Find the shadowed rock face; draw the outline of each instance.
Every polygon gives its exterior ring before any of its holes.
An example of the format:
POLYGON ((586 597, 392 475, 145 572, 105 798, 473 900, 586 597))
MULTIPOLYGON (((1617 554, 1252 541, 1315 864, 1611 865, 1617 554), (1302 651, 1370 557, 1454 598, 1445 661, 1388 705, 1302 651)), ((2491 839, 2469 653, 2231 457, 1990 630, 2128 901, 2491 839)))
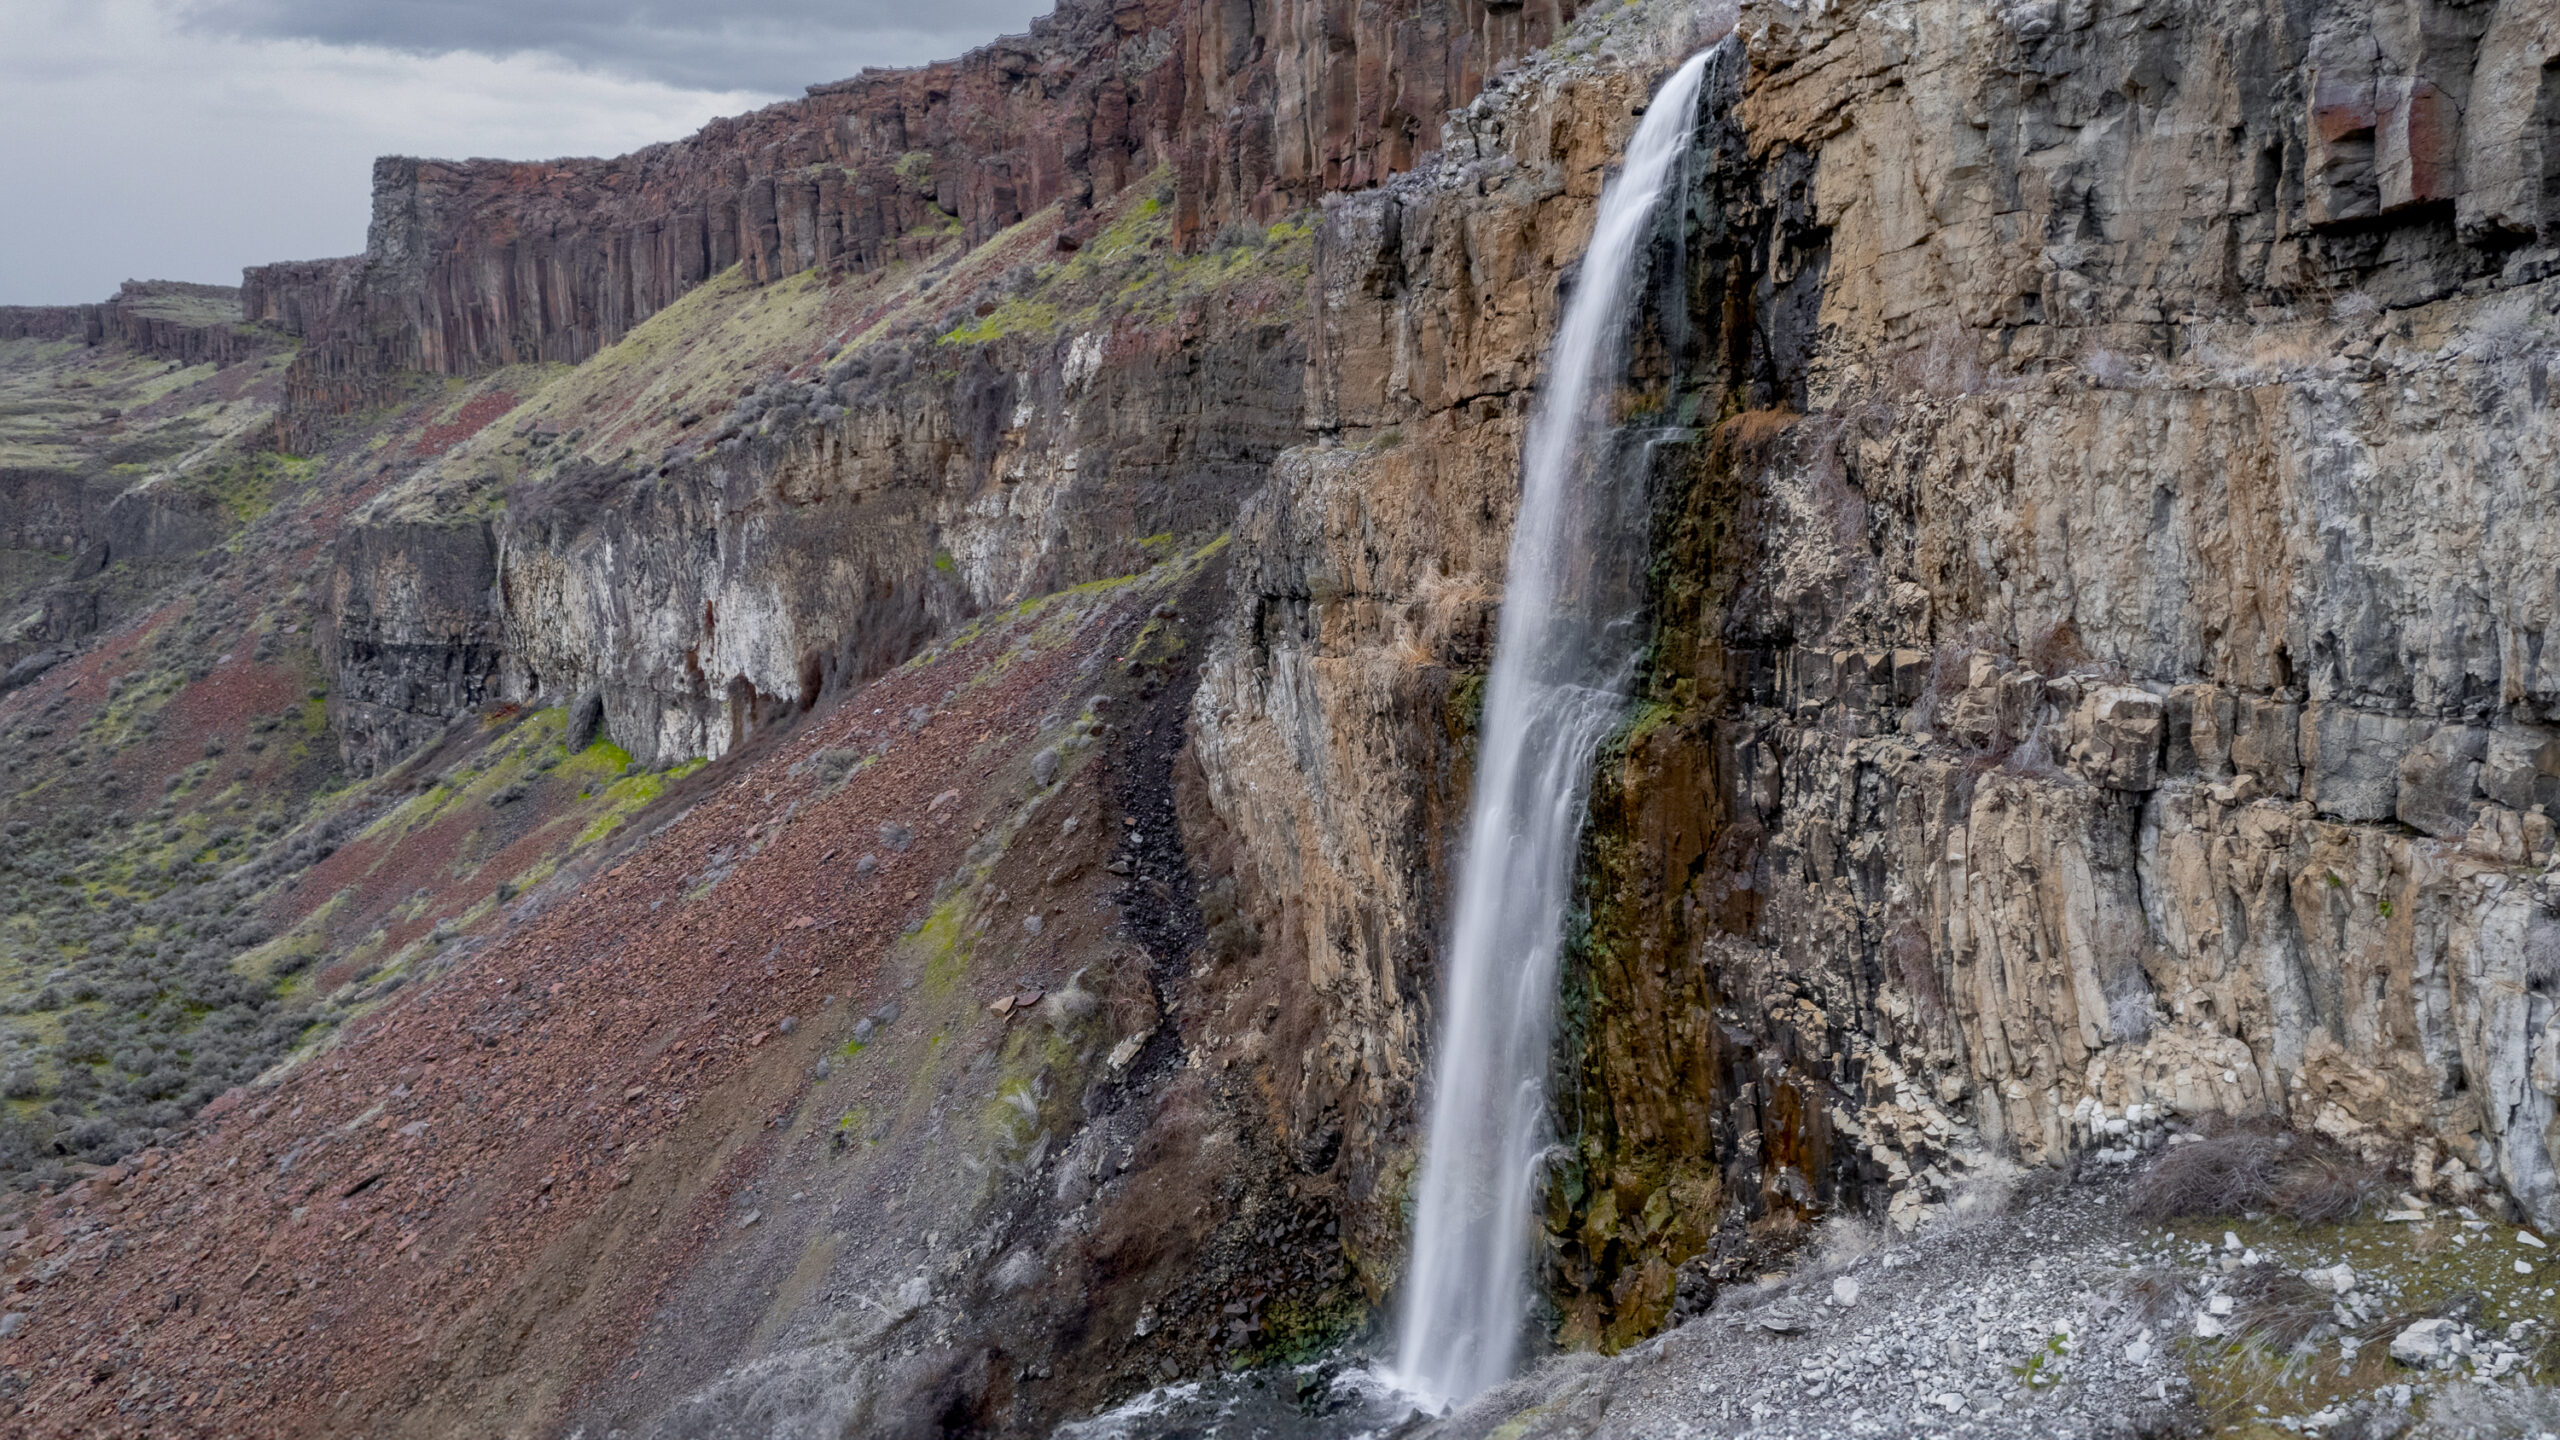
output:
POLYGON ((491 602, 497 579, 495 541, 487 526, 376 525, 355 529, 336 547, 335 584, 319 639, 331 670, 331 719, 342 757, 355 774, 371 774, 442 730, 448 720, 497 698, 503 639, 491 602))

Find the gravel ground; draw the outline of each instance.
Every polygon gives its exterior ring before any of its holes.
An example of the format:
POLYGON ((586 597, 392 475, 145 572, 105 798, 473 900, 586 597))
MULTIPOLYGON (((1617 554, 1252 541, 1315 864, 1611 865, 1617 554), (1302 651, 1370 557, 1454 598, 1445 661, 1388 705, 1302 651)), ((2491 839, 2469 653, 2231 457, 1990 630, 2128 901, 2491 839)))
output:
POLYGON ((1170 1440, 1174 1437, 1390 1436, 1458 1440, 1495 1436, 1762 1437, 1972 1436, 2046 1439, 2184 1434, 2198 1421, 2179 1364, 2165 1352, 2167 1336, 2128 1293, 2128 1279, 2154 1262, 2156 1245, 2125 1216, 2120 1185, 2066 1190, 2015 1210, 1985 1199, 1907 1242, 1886 1246, 1863 1226, 1834 1223, 1802 1266, 1782 1282, 1728 1288, 1710 1313, 1620 1356, 1557 1355, 1463 1410, 1436 1420, 1415 1416, 1358 1354, 1327 1365, 1164 1388, 1104 1416, 1059 1430, 1060 1440, 1170 1440))
POLYGON ((1831 1437, 1906 1436, 2032 1437, 2043 1439, 2186 1434, 2199 1422, 2181 1367, 2167 1349, 2169 1316, 2153 1314, 2131 1281, 2157 1262, 2156 1245, 2125 1214, 2121 1185, 2066 1190, 2014 1209, 1986 1194, 1908 1241, 1884 1246, 1865 1227, 1834 1221, 1806 1262, 1782 1282, 1728 1288, 1708 1314, 1614 1359, 1559 1356, 1425 1432, 1437 1436, 1521 1435, 1831 1437))
MULTIPOLYGON (((1455 1414, 1423 1418, 1377 1374, 1375 1353, 1353 1350, 1322 1364, 1168 1387, 1058 1433, 1060 1440, 1289 1440, 1319 1436, 1436 1440, 1754 1437, 1758 1440, 1846 1440, 1890 1436, 2041 1440, 2209 1434, 2180 1345, 2246 1324, 2252 1279, 2309 1277, 2313 1287, 2345 1264, 2339 1257, 2202 1243, 2132 1219, 2122 1178, 2011 1194, 1992 1186, 1963 1199, 1914 1237, 1889 1241, 1857 1222, 1832 1221, 1788 1276, 1727 1288, 1704 1316, 1619 1356, 1557 1355, 1455 1414)), ((2347 1440, 2540 1435, 2560 1431, 2560 1403, 2551 1391, 2474 1379, 2515 1370, 2532 1332, 2510 1333, 2487 1317, 2425 1322, 2448 1352, 2432 1364, 2398 1365, 2401 1382, 2300 1414, 2258 1413, 2240 1434, 2317 1434, 2347 1440)), ((2350 1322, 2391 1311, 2388 1281, 2370 1274, 2330 1301, 2350 1322)), ((2337 1363, 2338 1338, 2320 1331, 2303 1352, 2304 1364, 2337 1363)), ((2513 1238, 2446 1211, 2445 1228, 2505 1244, 2513 1238)), ((2368 1332, 2397 1338, 2405 1316, 2368 1332)))

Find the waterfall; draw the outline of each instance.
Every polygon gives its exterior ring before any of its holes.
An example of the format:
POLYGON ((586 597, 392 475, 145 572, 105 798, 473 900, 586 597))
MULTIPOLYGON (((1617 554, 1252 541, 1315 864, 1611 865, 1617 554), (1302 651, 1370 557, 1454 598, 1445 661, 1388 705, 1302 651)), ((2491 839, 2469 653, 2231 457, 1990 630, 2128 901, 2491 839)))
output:
POLYGON ((1594 751, 1621 713, 1638 652, 1647 512, 1642 456, 1651 441, 1621 430, 1611 414, 1626 370, 1626 333, 1660 198, 1685 153, 1710 53, 1701 51, 1665 82, 1634 134, 1621 173, 1603 189, 1596 226, 1551 351, 1548 380, 1530 429, 1498 635, 1480 723, 1479 759, 1444 970, 1445 991, 1399 1335, 1398 1384, 1435 1402, 1462 1402, 1510 1375, 1527 1318, 1536 1176, 1548 1139, 1546 1085, 1563 929, 1594 751))

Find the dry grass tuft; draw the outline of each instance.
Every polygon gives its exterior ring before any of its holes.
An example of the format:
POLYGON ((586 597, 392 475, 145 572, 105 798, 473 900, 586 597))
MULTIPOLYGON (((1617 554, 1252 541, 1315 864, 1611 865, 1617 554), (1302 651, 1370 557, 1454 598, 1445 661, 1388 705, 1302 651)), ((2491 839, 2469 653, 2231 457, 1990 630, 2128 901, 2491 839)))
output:
POLYGON ((2235 1330, 2273 1351, 2284 1352, 2336 1330, 2332 1317, 2335 1294, 2316 1286, 2289 1270, 2274 1266, 2260 1266, 2240 1272, 2229 1287, 2238 1302, 2234 1312, 2235 1330))
POLYGON ((2268 1200, 2268 1208, 2306 1224, 2343 1224, 2387 1192, 2387 1180, 2380 1168, 2324 1144, 2298 1145, 2282 1167, 2282 1173, 2268 1200))
POLYGON ((2357 1159, 2317 1136, 2242 1128, 2170 1148, 2134 1185, 2130 1202, 2137 1218, 2157 1222, 2180 1217, 2272 1212, 2306 1224, 2345 1223, 2387 1190, 2387 1178, 2379 1168, 2357 1159))
POLYGON ((2279 1180, 2283 1153, 2273 1135, 2239 1132, 2170 1148, 2134 1185, 2129 1201, 2136 1218, 2156 1222, 2180 1217, 2233 1214, 2262 1208, 2279 1180))

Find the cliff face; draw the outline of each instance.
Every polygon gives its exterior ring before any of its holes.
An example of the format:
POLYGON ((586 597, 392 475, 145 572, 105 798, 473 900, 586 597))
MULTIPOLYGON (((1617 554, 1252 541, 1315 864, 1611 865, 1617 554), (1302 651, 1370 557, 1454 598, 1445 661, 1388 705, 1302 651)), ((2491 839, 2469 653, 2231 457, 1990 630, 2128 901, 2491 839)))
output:
MULTIPOLYGON (((959 333, 951 302, 1005 303, 1025 283, 988 266, 998 251, 1016 274, 1104 242, 1134 206, 1153 217, 1139 242, 1164 259, 1269 246, 1266 229, 1325 192, 1369 185, 1414 162, 1426 122, 1473 94, 1490 67, 1550 39, 1571 9, 1066 6, 1021 36, 920 71, 871 73, 617 160, 520 164, 383 160, 365 256, 251 270, 243 301, 252 314, 306 340, 287 378, 286 443, 313 449, 333 415, 385 402, 400 371, 455 373, 591 357, 719 274, 751 288, 798 277, 843 278, 906 336, 959 333)), ((1194 297, 1139 321, 1082 303, 1090 327, 1068 334, 1044 311, 957 363, 949 343, 818 371, 803 350, 748 408, 853 412, 836 434, 759 431, 715 450, 671 424, 649 430, 660 465, 587 443, 587 468, 650 479, 638 508, 555 500, 620 485, 597 472, 551 486, 538 532, 501 522, 487 538, 429 542, 498 552, 508 657, 497 694, 599 696, 615 733, 644 757, 719 753, 756 721, 901 658, 927 634, 982 606, 1129 567, 1136 537, 1210 534, 1298 429, 1299 343, 1264 303, 1240 320, 1194 297)), ((349 760, 369 768, 398 753, 484 689, 409 674, 490 675, 489 655, 423 652, 454 625, 378 627, 401 609, 364 599, 373 549, 348 552, 339 656, 349 760)), ((693 409, 707 416, 724 402, 670 382, 693 409)), ((493 475, 519 476, 525 464, 490 456, 493 475)), ((843 345, 858 325, 807 345, 843 345)))
MULTIPOLYGON (((1704 127, 1637 383, 1674 390, 1695 434, 1658 456, 1657 651, 1639 724, 1611 748, 1586 867, 1590 910, 1568 1038, 1570 1163, 1553 1191, 1551 1276, 1573 1334, 1626 1340, 1669 1314, 1681 1265, 1733 1240, 1724 1217, 1788 1224, 1845 1205, 1913 1224, 1971 1173, 2139 1147, 2164 1114, 2285 1114, 2465 1193, 2488 1174, 2533 1206, 2556 1204, 2529 1077, 2540 1019, 2488 1012, 2541 933, 2523 876, 2547 847, 2541 664, 2544 275, 2552 253, 2484 134, 2539 142, 2541 21, 2488 9, 2010 13, 1877 6, 1817 22, 1747 11, 1704 127)), ((964 234, 918 253, 937 279, 870 314, 934 315, 932 347, 865 345, 672 441, 647 484, 541 490, 489 523, 500 645, 456 642, 434 664, 496 694, 587 704, 640 755, 715 754, 984 607, 1128 564, 1127 526, 1200 534, 1239 501, 1236 615, 1191 717, 1208 790, 1249 871, 1259 930, 1306 964, 1316 1026, 1272 1080, 1288 1147, 1343 1183, 1353 1250, 1379 1292, 1392 1279, 1475 686, 1490 651, 1519 443, 1558 291, 1650 79, 1719 23, 1645 14, 1590 28, 1452 115, 1420 172, 1325 203, 1307 309, 1261 331, 1182 310, 1148 333, 1061 325, 1016 268, 1100 236, 1131 203, 1086 196, 939 266, 1008 210, 977 191, 942 208, 964 234)), ((1213 194, 1175 156, 1155 244, 1176 255, 1209 217, 1302 193, 1279 181, 1213 194)), ((425 685, 421 717, 375 747, 385 757, 480 690, 425 685)), ((809 106, 878 102, 884 77, 812 97, 809 106)), ((1321 185, 1373 179, 1354 143, 1321 185)), ((346 693, 379 686, 349 649, 346 693)))
POLYGON ((943 236, 929 263, 832 280, 812 274, 766 287, 735 271, 698 291, 582 370, 561 379, 504 371, 488 383, 527 389, 520 415, 442 451, 366 510, 337 554, 334 657, 344 753, 361 771, 374 769, 482 698, 596 706, 609 733, 648 764, 725 753, 755 731, 868 680, 968 617, 1074 584, 1126 573, 1216 535, 1297 428, 1303 352, 1295 335, 1309 245, 1303 225, 1260 226, 1192 260, 1177 252, 1171 177, 1161 173, 1105 210, 1089 247, 1061 254, 1054 212, 973 248, 943 236))
POLYGON ((1546 43, 1575 13, 1572 4, 1196 5, 1174 0, 1072 0, 1031 28, 950 62, 811 86, 809 97, 710 125, 691 138, 613 159, 529 163, 386 158, 376 165, 373 221, 361 259, 252 270, 250 309, 318 342, 304 361, 307 403, 340 410, 359 397, 322 382, 397 368, 459 374, 522 361, 580 361, 733 264, 760 283, 812 270, 867 270, 932 254, 948 230, 975 244, 1054 204, 1073 221, 1163 165, 1177 173, 1177 239, 1188 247, 1232 221, 1269 222, 1329 191, 1369 185, 1411 164, 1439 114, 1470 97, 1492 67, 1546 43))
MULTIPOLYGON (((2545 987, 2549 673, 2539 655, 2549 612, 2553 222, 2525 223, 2514 150, 2543 141, 2556 40, 2535 6, 2052 8, 2000 12, 1951 3, 1743 13, 1742 48, 1702 133, 1684 324, 1701 438, 1664 466, 1654 673, 1595 802, 1568 1164, 1549 1195, 1553 1275, 1572 1333, 1631 1339, 1669 1313, 1680 1263, 1715 1247, 1714 1218, 1870 1206, 1906 1225, 1986 1166, 2140 1154, 2164 1115, 2280 1113, 2465 1197, 2493 1178, 2543 1221, 2556 1217, 2545 987)), ((1458 121, 1435 179, 1328 210, 1314 379, 1347 443, 1283 457, 1238 540, 1247 595, 1196 716, 1211 773, 1279 892, 1307 897, 1310 969, 1366 1052, 1329 1057, 1336 1085, 1385 1094, 1417 1072, 1431 922, 1446 887, 1443 693, 1482 662, 1508 501, 1448 492, 1449 477, 1516 473, 1512 391, 1535 367, 1548 281, 1512 249, 1523 181, 1624 129, 1541 93, 1506 92, 1458 121)))
POLYGON ((92 347, 112 343, 134 352, 194 365, 228 366, 278 348, 277 339, 243 322, 265 317, 244 314, 239 288, 168 281, 126 281, 116 296, 93 306, 0 306, 0 339, 75 340, 92 347))

